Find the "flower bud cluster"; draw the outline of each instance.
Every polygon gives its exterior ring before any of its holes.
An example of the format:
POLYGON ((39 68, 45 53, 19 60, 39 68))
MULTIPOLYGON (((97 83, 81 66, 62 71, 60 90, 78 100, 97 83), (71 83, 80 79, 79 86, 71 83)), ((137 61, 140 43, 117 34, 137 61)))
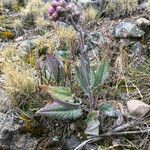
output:
POLYGON ((78 6, 73 3, 69 2, 71 3, 68 3, 64 0, 53 0, 51 3, 51 7, 50 5, 48 12, 49 10, 49 14, 51 18, 51 20, 56 21, 58 20, 63 21, 67 21, 65 20, 69 21, 71 17, 73 17, 71 18, 75 21, 73 22, 78 22, 80 19, 81 14, 79 10, 78 6))

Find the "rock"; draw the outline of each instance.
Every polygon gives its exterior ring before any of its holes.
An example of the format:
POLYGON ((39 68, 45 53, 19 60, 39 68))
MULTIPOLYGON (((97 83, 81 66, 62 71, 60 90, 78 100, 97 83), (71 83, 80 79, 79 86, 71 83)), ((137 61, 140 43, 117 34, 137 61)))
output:
POLYGON ((90 144, 86 144, 85 146, 85 150, 97 150, 99 148, 97 146, 90 144))
POLYGON ((97 46, 105 44, 107 40, 106 37, 103 36, 102 33, 101 33, 98 31, 93 31, 95 32, 91 32, 88 36, 90 45, 91 43, 93 47, 94 46, 97 46))
MULTIPOLYGON (((6 112, 11 106, 11 102, 12 104, 11 99, 9 96, 10 95, 6 95, 8 94, 6 93, 2 90, 0 88, 0 111, 2 112, 6 112)), ((1 80, 2 80, 0 77, 0 86, 1 84, 1 80)))
POLYGON ((15 124, 14 125, 13 118, 11 115, 12 114, 5 114, 0 112, 0 145, 4 147, 10 148, 10 146, 13 142, 14 134, 15 136, 19 128, 19 125, 15 124))
POLYGON ((75 136, 71 136, 68 140, 67 138, 66 141, 64 149, 67 150, 73 150, 81 143, 79 139, 75 136))
POLYGON ((149 111, 150 113, 150 105, 147 104, 141 101, 137 100, 129 100, 127 103, 127 107, 130 114, 136 117, 144 117, 149 111))
POLYGON ((19 150, 23 149, 30 150, 34 150, 36 147, 38 143, 36 139, 37 138, 31 137, 31 135, 29 134, 23 134, 25 135, 20 134, 20 124, 15 122, 13 118, 12 112, 5 114, 0 112, 0 149, 4 149, 19 150))
POLYGON ((22 42, 19 46, 19 48, 20 54, 24 56, 25 55, 29 53, 29 51, 30 53, 32 49, 33 50, 36 46, 35 42, 32 40, 26 40, 22 42))
POLYGON ((147 2, 149 0, 138 0, 138 4, 140 4, 144 2, 147 2))
POLYGON ((141 2, 139 5, 139 9, 144 10, 148 10, 149 6, 149 2, 141 2))
MULTIPOLYGON (((66 142, 64 148, 63 146, 63 150, 74 150, 81 142, 77 137, 72 135, 70 138, 71 139, 66 139, 66 142)), ((82 149, 83 150, 97 150, 98 147, 94 145, 90 144, 86 144, 82 149)))
POLYGON ((150 20, 149 20, 145 18, 140 18, 136 20, 136 24, 139 26, 149 26, 150 24, 150 20))
POLYGON ((115 28, 115 37, 125 38, 128 37, 133 37, 137 38, 142 37, 145 33, 143 30, 139 29, 139 27, 135 24, 128 22, 120 22, 115 28))
POLYGON ((144 64, 146 60, 143 56, 139 55, 136 57, 136 60, 133 64, 132 66, 137 69, 141 69, 139 68, 144 64))
POLYGON ((4 48, 10 44, 7 42, 0 42, 0 52, 3 51, 4 48))
POLYGON ((139 42, 135 42, 137 43, 134 43, 132 48, 133 56, 136 56, 141 55, 142 49, 143 51, 143 47, 141 43, 139 42))
POLYGON ((18 37, 14 40, 17 42, 21 41, 25 38, 22 36, 18 37))
POLYGON ((6 32, 5 31, 7 30, 5 28, 1 27, 0 26, 0 31, 6 32))
POLYGON ((22 149, 31 150, 35 150, 37 146, 38 142, 35 137, 31 137, 31 135, 30 134, 26 134, 24 135, 19 135, 14 145, 15 145, 14 148, 19 150, 22 149))

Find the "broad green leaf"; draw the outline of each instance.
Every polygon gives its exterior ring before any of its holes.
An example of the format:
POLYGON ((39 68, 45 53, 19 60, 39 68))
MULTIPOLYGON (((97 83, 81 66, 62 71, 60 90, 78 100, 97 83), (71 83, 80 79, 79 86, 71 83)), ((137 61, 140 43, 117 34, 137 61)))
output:
POLYGON ((67 120, 76 119, 82 116, 83 113, 82 112, 81 108, 75 108, 77 109, 67 107, 58 103, 53 103, 49 105, 48 105, 43 108, 42 108, 35 113, 35 116, 40 116, 38 115, 49 117, 54 119, 67 120))
POLYGON ((94 85, 95 81, 95 76, 96 78, 95 73, 93 69, 90 69, 90 88, 92 89, 94 85))
POLYGON ((101 106, 100 104, 99 110, 105 114, 106 116, 113 117, 117 117, 117 113, 115 109, 109 104, 102 104, 101 106))
POLYGON ((76 71, 79 82, 82 89, 84 93, 88 94, 87 83, 86 79, 85 78, 81 69, 81 67, 76 67, 76 71))
POLYGON ((85 131, 86 134, 97 136, 99 135, 99 127, 100 123, 98 118, 99 114, 99 112, 97 111, 93 111, 88 114, 86 122, 87 126, 87 127, 85 131))
POLYGON ((101 63, 101 64, 96 72, 96 77, 94 85, 94 87, 100 86, 98 85, 102 84, 100 85, 104 84, 105 80, 108 78, 109 74, 109 64, 108 60, 104 59, 101 63))
POLYGON ((61 51, 57 51, 57 55, 61 56, 63 59, 68 59, 69 57, 69 52, 68 51, 64 51, 60 50, 61 51))
POLYGON ((82 102, 78 99, 74 97, 69 88, 60 86, 49 86, 41 85, 40 87, 52 97, 55 101, 66 104, 66 105, 69 104, 69 106, 79 106, 81 103, 82 102))

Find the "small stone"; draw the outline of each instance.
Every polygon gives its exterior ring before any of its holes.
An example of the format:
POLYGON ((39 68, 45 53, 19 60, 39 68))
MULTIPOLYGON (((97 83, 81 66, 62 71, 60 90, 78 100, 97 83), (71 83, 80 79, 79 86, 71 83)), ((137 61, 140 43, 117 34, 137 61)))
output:
POLYGON ((150 110, 150 105, 147 104, 141 101, 137 100, 129 100, 127 103, 127 107, 130 114, 136 117, 141 117, 141 118, 145 116, 150 110))
POLYGON ((136 24, 139 26, 149 26, 150 24, 150 20, 149 20, 145 18, 140 18, 136 20, 136 24))
POLYGON ((75 132, 74 131, 76 130, 76 126, 75 123, 71 123, 70 126, 71 131, 75 132))
POLYGON ((66 143, 64 148, 66 149, 64 150, 73 150, 81 143, 79 139, 75 136, 72 136, 68 139, 66 139, 66 143))
POLYGON ((143 49, 143 47, 141 43, 140 42, 136 42, 136 44, 135 42, 132 48, 133 54, 133 56, 137 56, 140 55, 143 49))
POLYGON ((85 147, 85 150, 97 150, 99 148, 96 146, 91 144, 87 144, 83 147, 85 147))
POLYGON ((139 8, 143 10, 148 10, 149 6, 149 2, 142 2, 139 4, 139 8))
POLYGON ((17 38, 16 37, 15 41, 18 42, 23 40, 23 36, 21 36, 17 38))

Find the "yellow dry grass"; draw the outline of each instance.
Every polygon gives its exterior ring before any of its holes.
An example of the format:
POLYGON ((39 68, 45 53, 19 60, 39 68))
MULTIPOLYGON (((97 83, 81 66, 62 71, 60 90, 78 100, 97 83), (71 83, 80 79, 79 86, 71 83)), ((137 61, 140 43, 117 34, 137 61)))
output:
POLYGON ((70 26, 71 27, 66 27, 60 26, 56 28, 56 34, 59 38, 61 40, 68 42, 74 40, 72 41, 77 40, 77 33, 74 28, 70 26))
POLYGON ((17 35, 21 35, 23 32, 23 27, 22 20, 20 19, 15 19, 13 23, 13 27, 15 32, 16 32, 17 35))
POLYGON ((46 34, 43 36, 37 39, 36 42, 38 49, 47 48, 49 53, 53 53, 57 48, 58 40, 55 35, 51 35, 51 38, 48 32, 47 34, 46 34))
POLYGON ((90 21, 94 21, 96 17, 97 14, 97 10, 91 6, 92 7, 88 7, 87 10, 86 8, 84 12, 85 20, 86 23, 90 21))
POLYGON ((23 94, 27 96, 35 89, 36 81, 35 74, 35 70, 26 64, 22 62, 17 62, 19 63, 13 62, 6 62, 3 67, 2 71, 6 77, 6 80, 4 84, 4 87, 7 92, 8 93, 12 96, 15 96, 17 94, 23 94))
POLYGON ((47 13, 48 7, 49 7, 49 3, 45 4, 45 2, 41 0, 32 0, 28 1, 28 2, 25 8, 24 7, 21 11, 23 15, 27 15, 27 14, 31 13, 37 16, 37 15, 41 15, 42 14, 47 13))
POLYGON ((74 56, 76 52, 76 48, 78 43, 78 37, 77 33, 73 27, 72 26, 68 27, 58 26, 56 29, 56 34, 60 41, 61 50, 62 49, 63 49, 67 46, 68 49, 73 56, 74 56))

